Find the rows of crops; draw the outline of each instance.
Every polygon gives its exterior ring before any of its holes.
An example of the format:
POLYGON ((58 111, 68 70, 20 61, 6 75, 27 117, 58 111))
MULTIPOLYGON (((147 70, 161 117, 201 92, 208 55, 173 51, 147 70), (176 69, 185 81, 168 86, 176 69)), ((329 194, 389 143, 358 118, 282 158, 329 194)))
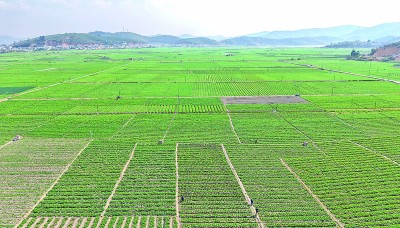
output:
POLYGON ((240 137, 242 143, 249 144, 259 143, 266 144, 288 144, 292 143, 300 145, 302 142, 307 141, 307 137, 306 137, 296 129, 284 120, 276 113, 270 112, 264 113, 237 113, 231 114, 233 123, 236 131, 240 137), (254 131, 255 126, 258 130, 254 131))
POLYGON ((386 111, 382 113, 380 112, 353 112, 347 113, 343 113, 337 114, 337 116, 347 122, 351 126, 356 129, 360 131, 365 132, 366 135, 374 137, 391 136, 400 134, 400 124, 399 120, 394 118, 385 116, 386 111))
POLYGON ((3 227, 11 226, 17 223, 20 218, 32 208, 50 186, 61 174, 64 170, 72 161, 81 149, 88 143, 80 139, 73 140, 67 139, 37 139, 25 138, 19 142, 14 142, 0 149, 0 183, 2 183, 0 189, 0 226, 3 227))
POLYGON ((393 136, 389 137, 382 137, 366 139, 356 140, 355 142, 359 144, 360 146, 364 147, 368 150, 370 150, 388 158, 388 160, 398 164, 400 163, 400 155, 399 151, 400 145, 400 139, 397 134, 393 134, 393 136))
POLYGON ((306 58, 299 62, 308 64, 312 64, 316 66, 334 70, 344 71, 345 72, 349 72, 366 75, 367 76, 374 76, 382 78, 390 79, 395 80, 400 80, 400 73, 396 68, 393 63, 387 63, 368 61, 346 61, 342 59, 330 59, 306 58))
POLYGON ((92 142, 89 146, 76 160, 69 169, 62 177, 54 187, 47 195, 45 199, 32 211, 31 216, 49 217, 54 216, 69 216, 76 217, 99 216, 103 211, 107 200, 113 190, 114 185, 118 179, 123 168, 129 158, 134 146, 131 142, 117 141, 96 141, 92 142))
POLYGON ((229 119, 226 113, 211 113, 206 115, 200 114, 194 113, 196 114, 177 114, 166 136, 166 141, 169 142, 197 143, 237 143, 238 141, 235 135, 230 126, 229 119))
POLYGON ((312 102, 317 104, 322 108, 327 111, 334 111, 357 110, 370 110, 393 109, 398 108, 400 104, 398 100, 396 102, 395 96, 381 95, 360 95, 358 96, 307 96, 306 99, 312 102))
POLYGON ((300 145, 286 144, 288 145, 252 145, 228 146, 227 149, 229 156, 249 195, 253 200, 255 205, 259 210, 260 219, 264 222, 267 227, 318 227, 335 226, 334 222, 330 218, 311 196, 282 164, 279 159, 287 156, 302 157, 306 157, 312 154, 315 156, 318 153, 314 147, 304 147, 300 145))
POLYGON ((105 98, 110 99, 120 96, 128 99, 132 98, 149 97, 204 97, 233 96, 257 96, 280 95, 292 95, 296 94, 311 95, 366 94, 381 94, 396 93, 398 88, 396 84, 379 81, 357 81, 353 82, 253 82, 209 83, 168 83, 167 85, 162 83, 124 83, 102 84, 87 84, 67 83, 19 96, 24 99, 33 98, 51 99, 49 98, 105 98))
POLYGON ((303 133, 313 140, 318 142, 329 141, 352 139, 362 138, 367 136, 363 132, 344 121, 343 121, 335 116, 328 113, 312 112, 287 112, 280 115, 285 119, 292 125, 298 129, 303 133), (324 125, 321 128, 321 123, 324 125))
POLYGON ((175 147, 173 146, 143 146, 139 145, 135 150, 134 157, 124 175, 122 182, 120 183, 108 209, 105 216, 127 216, 132 215, 170 217, 176 215, 175 200, 175 147))
POLYGON ((35 218, 31 217, 23 221, 19 227, 69 227, 78 227, 82 228, 101 227, 178 227, 174 217, 143 216, 117 216, 115 217, 105 217, 100 221, 100 217, 39 217, 35 218))
POLYGON ((369 63, 342 60, 351 50, 338 49, 198 48, 192 49, 170 48, 150 48, 146 49, 16 53, 0 54, 0 194, 0 226, 9 228, 21 221, 19 227, 230 227, 333 227, 344 224, 349 227, 398 226, 400 222, 399 174, 400 92, 397 84, 371 78, 319 69, 326 68, 396 79, 400 71, 390 63, 369 63), (247 104, 224 104, 222 96, 292 96, 296 94, 305 99, 303 103, 247 104), (8 143, 17 135, 23 135, 19 142, 8 143), (254 201, 254 207, 250 206, 246 195, 254 201), (312 63, 316 68, 305 66, 312 63))
POLYGON ((183 226, 194 227, 198 226, 213 227, 229 227, 258 226, 248 204, 245 199, 236 180, 235 179, 223 154, 220 146, 216 145, 179 145, 178 151, 179 173, 179 197, 184 197, 180 202, 180 216, 183 226))
POLYGON ((0 145, 10 140, 17 135, 22 135, 26 136, 30 132, 41 127, 44 124, 53 118, 48 116, 0 116, 0 145))
POLYGON ((55 117, 51 116, 50 117, 51 120, 36 129, 32 131, 27 135, 37 137, 60 138, 108 138, 113 136, 117 130, 121 128, 129 119, 132 116, 128 115, 71 115, 73 116, 65 115, 60 115, 55 117))
POLYGON ((400 199, 398 194, 400 177, 399 175, 400 167, 384 159, 379 155, 375 153, 348 142, 341 142, 339 143, 331 143, 321 144, 320 146, 326 156, 313 156, 297 158, 287 158, 288 163, 301 177, 323 201, 337 217, 349 227, 389 226, 399 224, 400 220, 400 207, 398 203, 400 199))
POLYGON ((121 114, 144 113, 156 113, 160 114, 181 113, 211 113, 226 112, 221 102, 217 99, 182 98, 178 99, 153 99, 139 98, 137 99, 113 99, 71 100, 53 100, 49 99, 41 100, 34 99, 30 100, 23 100, 15 99, 0 103, 0 114, 5 115, 11 114, 14 115, 73 115, 106 114, 121 114))

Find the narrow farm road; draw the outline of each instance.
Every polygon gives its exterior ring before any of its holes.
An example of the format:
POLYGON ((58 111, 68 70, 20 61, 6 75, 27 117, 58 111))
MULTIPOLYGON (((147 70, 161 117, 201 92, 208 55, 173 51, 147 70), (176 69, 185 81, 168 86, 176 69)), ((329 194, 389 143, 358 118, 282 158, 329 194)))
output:
POLYGON ((19 227, 23 220, 27 218, 32 212, 47 195, 53 188, 58 182, 61 178, 68 170, 70 167, 75 161, 90 144, 93 140, 90 140, 84 147, 83 149, 79 151, 79 152, 75 157, 67 166, 59 176, 53 183, 49 188, 40 198, 32 208, 25 214, 15 226, 15 228, 19 227))
POLYGON ((58 82, 47 86, 40 87, 30 90, 16 94, 14 94, 2 100, 7 100, 12 98, 16 96, 19 96, 29 94, 33 92, 41 91, 41 90, 49 88, 66 83, 68 83, 84 78, 102 73, 125 66, 130 64, 132 63, 129 63, 125 64, 107 69, 91 73, 83 75, 79 77, 73 78, 62 82, 58 82))
POLYGON ((339 227, 344 228, 345 226, 344 222, 343 224, 339 219, 338 220, 335 216, 323 203, 319 198, 319 197, 312 192, 312 191, 291 168, 283 159, 280 159, 281 162, 289 172, 293 174, 293 175, 298 181, 298 182, 302 184, 302 185, 307 191, 317 202, 323 209, 331 218, 339 227))
MULTIPOLYGON (((178 228, 180 228, 182 227, 180 217, 179 196, 179 174, 178 157, 178 153, 179 143, 176 143, 176 148, 175 152, 176 158, 175 156, 176 164, 176 219, 178 224, 178 228)), ((172 222, 171 223, 172 225, 172 222)))
POLYGON ((104 217, 105 214, 110 205, 112 199, 115 194, 118 187, 121 182, 122 181, 126 171, 130 164, 134 156, 134 153, 136 148, 138 144, 136 143, 131 153, 130 157, 126 163, 123 169, 120 174, 120 176, 115 185, 112 192, 107 201, 103 211, 101 214, 101 217, 104 217))
POLYGON ((230 113, 230 111, 226 106, 224 103, 224 107, 228 116, 230 123, 231 128, 233 132, 236 136, 237 140, 238 140, 239 144, 243 144, 242 143, 235 129, 230 113))
POLYGON ((400 166, 400 164, 397 162, 388 157, 383 154, 380 153, 365 146, 355 142, 351 141, 350 142, 357 146, 369 151, 374 153, 382 157, 386 160, 398 166, 400 166))
POLYGON ((279 114, 279 112, 276 112, 276 115, 286 122, 291 126, 297 131, 309 140, 314 147, 320 152, 326 155, 318 146, 312 138, 300 129, 293 124, 288 120, 286 118, 279 114))
POLYGON ((10 141, 0 146, 0 150, 5 147, 13 143, 13 141, 10 141))
POLYGON ((350 72, 343 71, 331 69, 323 68, 310 64, 300 64, 288 61, 283 61, 283 62, 295 65, 302 66, 310 68, 322 70, 331 72, 344 74, 356 76, 367 78, 370 78, 382 81, 385 81, 397 84, 400 84, 400 81, 393 80, 391 79, 381 78, 377 76, 370 75, 366 75, 350 72))
POLYGON ((250 204, 251 200, 243 184, 234 167, 227 153, 226 149, 222 143, 221 146, 226 159, 237 181, 246 200, 246 201, 250 206, 250 208, 252 212, 255 217, 259 227, 264 228, 265 228, 265 226, 263 222, 261 220, 258 214, 257 212, 256 214, 256 208, 252 205, 250 204))

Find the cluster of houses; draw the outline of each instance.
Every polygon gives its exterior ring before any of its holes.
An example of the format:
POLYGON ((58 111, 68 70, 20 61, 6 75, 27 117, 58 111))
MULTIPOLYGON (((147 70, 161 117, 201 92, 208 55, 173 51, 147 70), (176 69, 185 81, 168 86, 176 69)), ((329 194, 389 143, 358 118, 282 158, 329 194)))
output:
POLYGON ((59 43, 57 44, 52 44, 38 45, 27 47, 15 47, 11 45, 0 45, 0 53, 11 52, 37 51, 47 51, 52 50, 56 51, 65 50, 92 50, 115 49, 122 49, 143 48, 152 47, 155 45, 141 44, 118 44, 112 45, 90 44, 75 44, 59 43))

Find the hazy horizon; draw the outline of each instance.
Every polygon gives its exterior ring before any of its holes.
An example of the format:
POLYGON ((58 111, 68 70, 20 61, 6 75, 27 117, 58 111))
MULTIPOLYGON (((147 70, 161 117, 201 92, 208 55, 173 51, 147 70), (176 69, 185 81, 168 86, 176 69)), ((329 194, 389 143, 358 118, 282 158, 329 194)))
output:
POLYGON ((352 25, 369 27, 384 23, 400 22, 394 0, 381 0, 380 4, 360 3, 341 0, 323 2, 314 0, 269 2, 256 0, 238 1, 220 0, 216 1, 208 0, 119 0, 88 0, 84 1, 72 0, 0 0, 0 30, 0 36, 6 35, 21 38, 32 38, 37 36, 71 32, 82 33, 97 31, 114 32, 128 31, 144 35, 166 34, 179 36, 185 34, 196 36, 222 36, 231 37, 266 31, 276 31, 334 27, 345 25, 352 25))

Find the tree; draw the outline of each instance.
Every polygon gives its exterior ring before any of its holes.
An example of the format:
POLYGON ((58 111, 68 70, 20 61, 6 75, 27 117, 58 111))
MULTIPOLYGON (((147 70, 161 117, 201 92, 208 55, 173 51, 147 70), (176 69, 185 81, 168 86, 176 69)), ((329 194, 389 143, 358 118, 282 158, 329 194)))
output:
POLYGON ((360 56, 360 52, 359 51, 355 51, 354 48, 351 53, 351 57, 356 58, 360 56))

